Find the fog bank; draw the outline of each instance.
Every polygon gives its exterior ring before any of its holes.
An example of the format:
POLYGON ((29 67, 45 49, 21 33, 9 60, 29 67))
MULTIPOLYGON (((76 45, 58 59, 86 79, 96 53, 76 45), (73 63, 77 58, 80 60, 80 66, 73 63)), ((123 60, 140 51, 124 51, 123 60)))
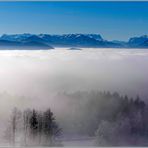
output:
MULTIPOLYGON (((60 48, 61 49, 30 51, 26 50, 20 51, 16 50, 12 51, 8 50, 0 50, 0 115, 1 121, 7 120, 12 108, 15 107, 22 109, 29 108, 27 107, 43 110, 46 108, 51 107, 52 110, 58 118, 57 119, 63 120, 67 116, 71 116, 71 114, 65 114, 69 112, 70 108, 68 108, 69 103, 73 102, 74 100, 69 102, 68 98, 62 94, 60 95, 61 92, 72 93, 78 91, 104 91, 117 92, 123 95, 127 94, 129 96, 135 97, 138 93, 141 98, 147 100, 148 92, 147 90, 148 86, 148 77, 147 79, 148 71, 147 67, 148 59, 148 50, 140 49, 93 49, 71 50, 60 48)), ((85 98, 82 98, 83 102, 80 101, 79 103, 85 104, 85 98)), ((77 106, 73 105, 73 109, 75 110, 77 106)), ((5 122, 0 122, 1 126, 5 122)), ((73 99, 70 96, 69 99, 73 99)))
POLYGON ((0 51, 0 89, 1 93, 7 93, 13 97, 7 97, 6 96, 0 100, 0 106, 2 111, 5 112, 7 108, 14 106, 24 107, 28 107, 33 106, 37 108, 43 108, 49 106, 57 109, 63 103, 61 98, 59 99, 60 103, 55 102, 52 96, 60 92, 88 91, 93 90, 105 91, 109 91, 113 92, 116 91, 124 95, 126 94, 133 97, 138 94, 144 99, 147 99, 148 93, 147 89, 148 87, 148 77, 147 79, 148 71, 147 67, 148 59, 148 51, 141 49, 89 49, 77 50, 57 49, 52 50, 28 51, 10 51, 8 50, 4 51, 0 51), (21 98, 16 96, 25 96, 25 99, 19 99, 21 98))
POLYGON ((138 94, 146 98, 147 94, 148 78, 147 79, 148 71, 146 67, 148 62, 148 51, 141 49, 89 49, 77 50, 55 49, 46 51, 43 50, 39 51, 0 51, 0 68, 1 66, 0 75, 0 88, 1 92, 5 91, 14 94, 23 95, 31 97, 36 97, 41 98, 46 97, 50 94, 54 92, 65 91, 88 90, 101 90, 118 91, 125 94, 133 95, 138 94))

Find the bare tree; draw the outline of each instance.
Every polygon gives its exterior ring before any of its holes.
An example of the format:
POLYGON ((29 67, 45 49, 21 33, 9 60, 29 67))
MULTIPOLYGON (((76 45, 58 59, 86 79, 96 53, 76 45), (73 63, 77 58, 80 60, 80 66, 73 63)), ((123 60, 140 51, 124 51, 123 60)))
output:
POLYGON ((27 137, 31 136, 29 134, 29 122, 31 114, 31 110, 29 109, 28 109, 24 111, 23 114, 23 126, 24 138, 23 145, 25 145, 26 146, 28 142, 27 141, 27 137))
POLYGON ((16 133, 18 128, 20 117, 21 119, 21 111, 20 111, 16 108, 15 107, 12 111, 11 117, 10 120, 10 130, 11 128, 10 132, 13 134, 11 134, 12 136, 11 140, 12 138, 12 145, 15 146, 16 140, 16 133))

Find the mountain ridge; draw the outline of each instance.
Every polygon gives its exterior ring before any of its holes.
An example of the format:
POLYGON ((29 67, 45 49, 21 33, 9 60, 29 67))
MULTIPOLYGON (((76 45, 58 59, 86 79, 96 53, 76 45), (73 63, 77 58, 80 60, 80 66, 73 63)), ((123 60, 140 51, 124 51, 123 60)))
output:
POLYGON ((63 34, 59 35, 45 34, 33 34, 25 33, 23 34, 3 34, 0 38, 0 49, 3 48, 10 47, 15 49, 16 48, 20 49, 18 48, 36 49, 52 49, 58 47, 67 47, 94 48, 148 48, 148 36, 146 35, 145 35, 138 37, 133 37, 131 38, 126 42, 116 40, 110 41, 103 39, 101 35, 99 34, 63 34))

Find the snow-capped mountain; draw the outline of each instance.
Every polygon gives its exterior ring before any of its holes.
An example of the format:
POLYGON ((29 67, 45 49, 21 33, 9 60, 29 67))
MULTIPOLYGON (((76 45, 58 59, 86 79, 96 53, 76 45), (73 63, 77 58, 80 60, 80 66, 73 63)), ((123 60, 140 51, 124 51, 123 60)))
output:
POLYGON ((89 46, 100 45, 97 43, 102 42, 104 41, 100 35, 98 34, 70 34, 56 35, 40 34, 41 35, 37 35, 45 41, 52 44, 56 46, 71 46, 69 45, 76 46, 89 46))
POLYGON ((32 42, 36 42, 48 45, 48 46, 59 47, 120 47, 120 44, 118 44, 104 40, 101 36, 102 35, 96 34, 67 34, 59 35, 41 34, 37 35, 31 34, 21 34, 9 35, 3 34, 0 39, 3 40, 18 42, 24 43, 34 41, 32 42))
POLYGON ((0 49, 53 49, 53 47, 43 42, 40 42, 43 40, 39 38, 38 40, 38 37, 30 34, 22 34, 20 35, 2 35, 0 39, 0 49))
POLYGON ((55 35, 45 34, 41 34, 35 35, 37 34, 30 34, 27 33, 23 34, 19 34, 9 35, 5 34, 0 37, 0 47, 8 47, 6 46, 13 47, 22 47, 27 48, 25 47, 32 48, 38 48, 47 49, 47 48, 51 49, 54 47, 78 47, 83 48, 87 47, 96 48, 148 48, 148 36, 146 35, 139 37, 134 37, 130 38, 128 42, 118 41, 108 41, 102 38, 100 34, 71 34, 55 35))
POLYGON ((0 39, 11 41, 21 41, 31 36, 32 36, 32 34, 26 33, 22 34, 13 34, 11 35, 3 34, 0 39))
POLYGON ((129 46, 132 47, 144 47, 142 48, 147 47, 148 47, 148 43, 147 45, 148 41, 148 36, 146 35, 142 35, 144 36, 130 38, 128 42, 129 46))

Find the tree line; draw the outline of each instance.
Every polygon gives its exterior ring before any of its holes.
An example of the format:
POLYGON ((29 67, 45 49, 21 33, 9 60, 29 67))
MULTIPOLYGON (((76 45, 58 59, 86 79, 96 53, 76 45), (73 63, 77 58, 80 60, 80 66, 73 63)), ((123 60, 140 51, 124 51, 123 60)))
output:
POLYGON ((8 141, 8 143, 14 146, 18 145, 29 146, 59 146, 62 144, 57 139, 61 134, 62 130, 61 129, 56 122, 55 118, 53 114, 50 109, 48 109, 45 111, 38 111, 34 109, 33 110, 29 109, 24 110, 23 112, 16 108, 14 108, 10 117, 8 124, 7 129, 5 133, 5 137, 8 141))
POLYGON ((65 101, 67 100, 70 107, 69 114, 66 114, 68 118, 63 118, 64 120, 62 125, 63 131, 71 132, 80 135, 95 137, 95 141, 94 145, 97 146, 148 146, 148 107, 146 101, 143 101, 138 95, 134 98, 126 96, 128 95, 123 96, 116 92, 114 93, 109 92, 89 91, 91 92, 83 91, 79 91, 81 92, 67 93, 60 94, 61 97, 66 98, 65 101))
POLYGON ((57 98, 64 102, 62 105, 66 104, 66 107, 64 106, 63 112, 60 112, 60 116, 56 116, 60 124, 60 128, 58 125, 53 114, 50 109, 43 111, 38 111, 34 109, 27 109, 21 112, 18 108, 13 109, 5 135, 10 144, 15 145, 19 143, 24 146, 28 146, 32 145, 37 146, 61 146, 60 138, 59 137, 61 134, 66 136, 71 135, 88 136, 95 137, 95 146, 147 146, 148 144, 148 107, 145 101, 144 101, 138 96, 135 98, 131 98, 126 95, 124 96, 119 95, 117 92, 113 93, 107 92, 91 91, 89 92, 85 91, 81 92, 67 93, 62 93, 58 94, 57 98))
MULTIPOLYGON (((139 96, 138 96, 134 99, 129 99, 126 95, 124 98, 120 98, 120 103, 115 113, 113 115, 112 113, 112 118, 105 119, 100 121, 99 125, 98 123, 98 128, 96 132, 96 144, 99 146, 147 146, 148 144, 147 139, 148 141, 148 116, 147 118, 148 112, 148 108, 145 102, 141 100, 139 96)), ((119 95, 117 95, 116 96, 119 100, 119 95)))

